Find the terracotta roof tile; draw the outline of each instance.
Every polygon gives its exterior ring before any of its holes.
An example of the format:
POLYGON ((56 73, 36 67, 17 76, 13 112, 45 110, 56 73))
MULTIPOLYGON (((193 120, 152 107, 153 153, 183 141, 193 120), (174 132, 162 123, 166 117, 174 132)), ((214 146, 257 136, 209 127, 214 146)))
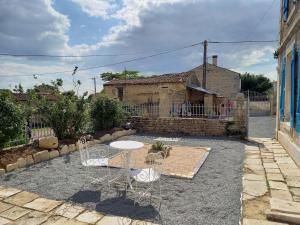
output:
POLYGON ((104 84, 104 86, 111 85, 126 84, 130 84, 134 85, 139 84, 145 84, 164 83, 178 83, 185 82, 188 77, 191 73, 189 72, 184 72, 182 73, 176 73, 170 74, 158 75, 150 77, 134 79, 120 80, 113 80, 108 82, 104 84))

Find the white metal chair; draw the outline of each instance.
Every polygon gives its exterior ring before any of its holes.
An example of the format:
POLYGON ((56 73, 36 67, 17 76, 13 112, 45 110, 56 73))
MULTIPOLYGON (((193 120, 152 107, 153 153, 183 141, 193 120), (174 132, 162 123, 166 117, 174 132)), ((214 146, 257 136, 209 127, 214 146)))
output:
POLYGON ((79 148, 81 163, 84 166, 85 170, 85 177, 91 179, 93 184, 97 184, 102 182, 106 179, 108 182, 110 175, 110 170, 108 162, 109 162, 109 146, 102 144, 98 144, 93 148, 88 148, 86 139, 83 137, 79 139, 79 148), (105 176, 98 178, 100 177, 93 177, 89 175, 89 168, 91 167, 104 167, 107 169, 107 173, 105 176), (91 149, 96 150, 92 152, 97 156, 92 158, 90 152, 91 149))
POLYGON ((162 162, 164 158, 161 153, 155 153, 153 158, 149 163, 148 161, 149 166, 148 168, 140 169, 135 170, 131 171, 131 176, 134 180, 133 189, 132 191, 134 195, 134 204, 139 203, 140 203, 142 199, 148 198, 150 201, 150 205, 152 198, 158 200, 159 208, 159 210, 160 210, 162 198, 161 193, 161 168, 162 162))

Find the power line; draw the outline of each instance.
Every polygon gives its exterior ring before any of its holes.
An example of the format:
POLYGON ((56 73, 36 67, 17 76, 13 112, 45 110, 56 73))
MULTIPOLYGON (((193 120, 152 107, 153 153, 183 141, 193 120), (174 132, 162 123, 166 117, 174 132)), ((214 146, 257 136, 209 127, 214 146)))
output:
POLYGON ((234 44, 249 43, 274 43, 276 42, 277 44, 278 40, 249 40, 247 41, 208 41, 208 43, 215 44, 234 44))
MULTIPOLYGON (((139 57, 131 59, 108 64, 90 67, 79 69, 76 71, 83 71, 100 68, 118 65, 120 64, 127 63, 135 61, 143 60, 145 59, 154 57, 162 55, 167 54, 178 51, 196 46, 203 44, 203 42, 200 42, 196 43, 179 48, 171 50, 165 51, 158 53, 141 57, 139 57)), ((23 75, 0 75, 0 77, 24 77, 36 75, 37 76, 46 75, 50 75, 64 73, 71 73, 75 70, 66 70, 64 71, 59 71, 44 73, 38 73, 23 75)))
POLYGON ((118 56, 133 55, 137 55, 142 53, 130 53, 112 54, 103 54, 85 55, 57 55, 39 54, 14 54, 4 53, 0 53, 0 56, 18 57, 39 57, 56 58, 78 58, 83 57, 81 58, 96 57, 113 57, 118 56))
MULTIPOLYGON (((137 61, 155 57, 162 55, 171 53, 179 51, 185 49, 197 46, 203 44, 203 42, 198 42, 193 44, 178 48, 161 52, 154 54, 149 55, 135 58, 127 60, 107 64, 79 69, 76 71, 85 71, 94 69, 107 67, 137 61)), ((208 43, 217 44, 232 44, 251 43, 266 43, 277 42, 277 40, 246 40, 244 41, 208 41, 208 43)), ((38 76, 49 75, 58 74, 71 73, 75 71, 73 70, 66 70, 62 71, 58 71, 43 73, 26 74, 12 75, 0 75, 0 77, 19 77, 38 76)))
MULTIPOLYGON (((79 58, 98 57, 114 57, 118 56, 135 55, 142 54, 140 53, 130 53, 110 54, 102 54, 82 55, 60 55, 40 54, 16 54, 4 53, 0 53, 0 56, 19 57, 37 57, 56 58, 79 58)), ((250 41, 208 41, 208 43, 222 43, 226 44, 243 43, 261 43, 278 42, 278 40, 264 41, 256 40, 258 41, 252 40, 248 40, 250 41)))

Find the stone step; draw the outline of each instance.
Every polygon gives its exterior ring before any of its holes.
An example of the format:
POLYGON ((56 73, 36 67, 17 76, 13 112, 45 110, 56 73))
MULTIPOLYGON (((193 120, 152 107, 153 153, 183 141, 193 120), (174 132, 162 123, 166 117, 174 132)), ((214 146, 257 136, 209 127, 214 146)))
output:
POLYGON ((280 223, 263 220, 251 219, 244 218, 243 221, 243 225, 286 225, 286 223, 280 223))
POLYGON ((296 202, 289 201, 273 198, 271 198, 270 201, 271 212, 277 212, 291 214, 299 215, 300 217, 300 203, 296 202))
POLYGON ((279 221, 284 222, 295 224, 300 224, 300 215, 285 213, 277 212, 267 211, 266 214, 267 218, 271 220, 279 221))

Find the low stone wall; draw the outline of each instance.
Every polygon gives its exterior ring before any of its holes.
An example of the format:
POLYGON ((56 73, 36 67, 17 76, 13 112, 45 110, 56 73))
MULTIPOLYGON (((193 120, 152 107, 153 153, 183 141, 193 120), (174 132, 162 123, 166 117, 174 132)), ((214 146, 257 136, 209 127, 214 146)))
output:
MULTIPOLYGON (((71 153, 79 150, 79 145, 77 144, 71 144, 69 145, 61 145, 57 148, 59 149, 46 150, 46 149, 35 153, 31 155, 27 155, 26 158, 18 158, 16 162, 6 165, 5 169, 0 168, 0 175, 2 175, 6 173, 6 172, 10 172, 16 169, 21 168, 44 161, 51 159, 71 153)), ((117 139, 123 136, 128 136, 133 134, 137 131, 129 129, 131 130, 127 130, 117 131, 111 134, 106 134, 100 138, 101 139, 95 140, 87 141, 87 146, 90 147, 94 145, 99 144, 117 139)))
POLYGON ((218 136, 239 135, 247 129, 245 123, 241 122, 237 122, 226 120, 217 119, 195 118, 180 118, 164 117, 156 118, 136 117, 132 117, 131 120, 133 127, 139 131, 143 132, 164 133, 174 133, 190 135, 213 136, 218 136))

